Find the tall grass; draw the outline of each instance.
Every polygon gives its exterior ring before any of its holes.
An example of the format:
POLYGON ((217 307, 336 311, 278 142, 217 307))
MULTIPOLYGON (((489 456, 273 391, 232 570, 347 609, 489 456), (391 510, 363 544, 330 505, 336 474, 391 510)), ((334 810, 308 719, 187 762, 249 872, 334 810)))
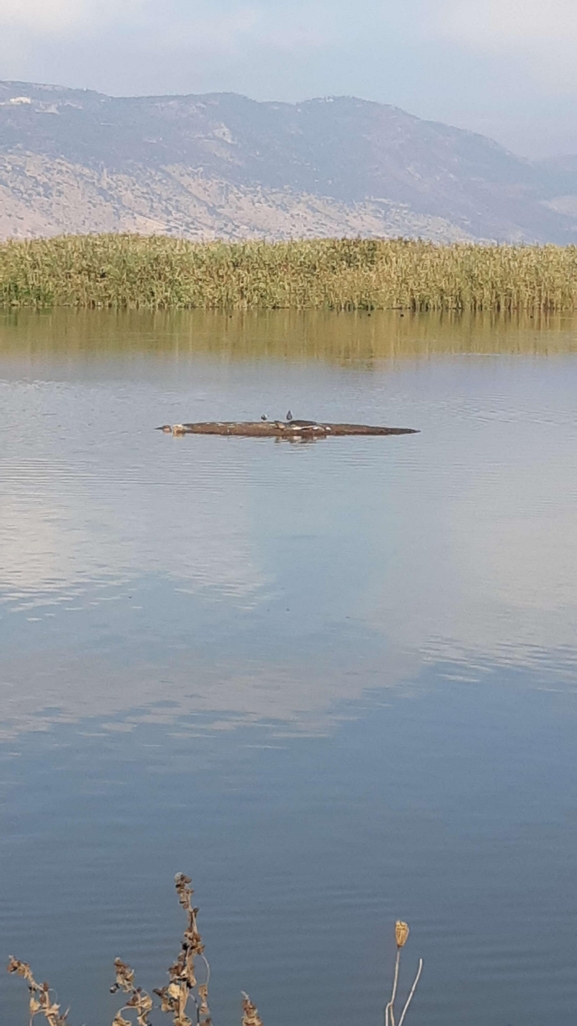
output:
POLYGON ((0 307, 8 308, 64 306, 86 308, 140 308, 156 310, 176 308, 225 309, 307 309, 362 310, 401 308, 413 311, 560 311, 577 309, 577 247, 454 244, 449 246, 411 240, 324 240, 278 243, 195 243, 158 236, 94 235, 5 243, 0 245, 0 307))

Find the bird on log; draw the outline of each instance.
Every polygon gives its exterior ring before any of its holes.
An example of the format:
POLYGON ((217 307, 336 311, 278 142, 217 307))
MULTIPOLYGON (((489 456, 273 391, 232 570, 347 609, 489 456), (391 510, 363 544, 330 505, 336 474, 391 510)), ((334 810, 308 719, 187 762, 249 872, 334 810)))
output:
POLYGON ((272 438, 291 441, 313 441, 333 436, 358 435, 372 436, 399 435, 418 433, 417 429, 369 425, 350 423, 328 423, 301 419, 264 421, 261 417, 261 421, 237 422, 216 421, 212 422, 198 422, 159 426, 158 430, 177 436, 188 434, 205 434, 226 436, 272 438))

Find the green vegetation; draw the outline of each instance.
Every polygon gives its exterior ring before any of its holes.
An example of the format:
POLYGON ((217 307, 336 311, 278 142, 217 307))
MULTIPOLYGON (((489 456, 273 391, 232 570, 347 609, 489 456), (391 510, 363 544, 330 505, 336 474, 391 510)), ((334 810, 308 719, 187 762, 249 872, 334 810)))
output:
POLYGON ((454 244, 449 246, 410 240, 323 240, 291 242, 194 243, 160 236, 94 235, 5 243, 0 246, 0 306, 8 308, 64 306, 86 308, 174 309, 181 308, 246 310, 299 309, 361 310, 382 309, 484 311, 559 311, 577 309, 577 247, 454 244))

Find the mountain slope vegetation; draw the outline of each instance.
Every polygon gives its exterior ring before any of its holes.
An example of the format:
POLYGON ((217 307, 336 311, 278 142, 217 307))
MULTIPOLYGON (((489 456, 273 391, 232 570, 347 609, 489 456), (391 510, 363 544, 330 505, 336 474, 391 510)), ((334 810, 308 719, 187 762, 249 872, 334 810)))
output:
POLYGON ((299 238, 338 236, 410 236, 445 242, 465 240, 569 243, 577 240, 577 161, 533 163, 518 157, 483 136, 414 117, 394 107, 348 97, 317 99, 298 104, 256 102, 234 94, 117 98, 90 91, 18 82, 0 82, 0 238, 108 231, 158 233, 194 239, 299 238))

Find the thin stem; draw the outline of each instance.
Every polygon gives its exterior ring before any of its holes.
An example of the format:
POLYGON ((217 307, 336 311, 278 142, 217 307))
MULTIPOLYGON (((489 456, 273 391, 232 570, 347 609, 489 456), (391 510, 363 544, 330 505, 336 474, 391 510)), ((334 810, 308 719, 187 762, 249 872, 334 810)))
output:
POLYGON ((423 966, 423 960, 420 959, 416 976, 401 1015, 398 1026, 402 1026, 402 1024, 409 1006, 411 1002, 417 987, 421 974, 423 966))
POLYGON ((391 997, 387 1006, 386 1007, 386 1017, 388 1012, 388 1018, 386 1018, 386 1026, 389 1026, 389 1019, 390 1021, 390 1026, 395 1026, 394 1011, 394 1004, 396 997, 398 983, 400 960, 400 948, 397 948, 393 984, 391 997))
POLYGON ((204 953, 202 953, 201 958, 205 965, 206 971, 206 979, 205 984, 208 990, 210 979, 210 965, 204 953))

